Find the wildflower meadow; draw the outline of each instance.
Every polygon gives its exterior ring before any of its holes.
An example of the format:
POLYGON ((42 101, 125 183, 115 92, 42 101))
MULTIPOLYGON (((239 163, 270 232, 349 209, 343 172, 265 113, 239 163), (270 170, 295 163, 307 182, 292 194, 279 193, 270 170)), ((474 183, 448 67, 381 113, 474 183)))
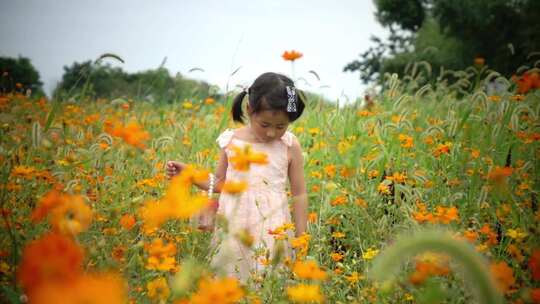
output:
MULTIPOLYGON (((7 303, 416 303, 540 303, 540 211, 539 207, 540 133, 540 89, 539 69, 529 67, 510 80, 480 63, 463 70, 444 73, 435 81, 427 81, 432 72, 429 62, 412 62, 404 78, 388 73, 380 91, 354 103, 333 103, 310 95, 303 117, 288 127, 297 136, 303 148, 309 200, 308 233, 292 238, 293 223, 268 231, 277 240, 288 243, 295 251, 294 259, 278 253, 272 256, 253 247, 249 231, 235 236, 267 266, 262 272, 255 273, 246 284, 220 274, 220 269, 209 265, 211 232, 198 228, 198 215, 212 204, 207 195, 192 185, 215 170, 219 146, 214 141, 223 130, 236 127, 229 114, 235 91, 169 102, 139 100, 134 98, 98 99, 82 96, 60 99, 32 98, 21 87, 0 96, 0 226, 0 298, 7 303), (169 160, 181 160, 192 165, 170 180, 166 178, 165 163, 169 160), (487 93, 486 87, 492 80, 503 84, 496 92, 487 93)), ((265 165, 265 157, 256 151, 239 149, 231 163, 246 170, 253 164, 265 165)), ((225 185, 223 191, 238 195, 247 185, 239 181, 225 185)), ((303 55, 293 51, 282 56, 293 63, 303 55)), ((217 217, 217 226, 227 228, 227 220, 217 217)))

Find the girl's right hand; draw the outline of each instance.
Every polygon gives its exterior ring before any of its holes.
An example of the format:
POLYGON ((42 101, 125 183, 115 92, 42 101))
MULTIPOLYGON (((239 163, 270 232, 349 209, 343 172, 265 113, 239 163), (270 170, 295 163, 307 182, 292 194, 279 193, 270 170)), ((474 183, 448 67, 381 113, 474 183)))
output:
POLYGON ((180 162, 174 161, 168 161, 166 165, 166 170, 167 178, 171 178, 174 176, 178 175, 186 166, 186 164, 180 162))

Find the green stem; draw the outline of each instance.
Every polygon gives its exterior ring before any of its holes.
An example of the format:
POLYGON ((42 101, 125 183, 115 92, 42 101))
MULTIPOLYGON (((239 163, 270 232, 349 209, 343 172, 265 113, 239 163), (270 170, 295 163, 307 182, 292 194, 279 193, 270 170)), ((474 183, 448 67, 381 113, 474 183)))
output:
POLYGON ((411 236, 405 236, 398 239, 394 245, 386 249, 375 261, 369 275, 373 279, 379 281, 385 281, 392 277, 405 260, 420 253, 427 251, 441 252, 449 256, 462 265, 462 269, 472 286, 475 286, 474 292, 479 303, 502 303, 502 298, 495 286, 495 284, 486 268, 486 265, 481 256, 471 247, 465 242, 456 240, 448 233, 440 231, 423 231, 411 236))

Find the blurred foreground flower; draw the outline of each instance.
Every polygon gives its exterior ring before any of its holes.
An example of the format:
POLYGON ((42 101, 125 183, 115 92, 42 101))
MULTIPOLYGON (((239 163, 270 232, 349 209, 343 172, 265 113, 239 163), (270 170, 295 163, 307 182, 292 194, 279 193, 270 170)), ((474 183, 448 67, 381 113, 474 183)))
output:
POLYGON ((143 141, 149 140, 150 136, 149 132, 145 131, 139 124, 135 122, 131 122, 125 126, 117 122, 105 121, 105 131, 113 136, 117 137, 121 137, 127 143, 138 148, 144 148, 146 147, 143 141))
POLYGON ((319 268, 316 262, 311 260, 309 261, 297 261, 293 267, 293 271, 295 275, 302 279, 325 280, 327 276, 326 272, 319 268))
POLYGON ((514 76, 512 78, 516 83, 518 87, 517 92, 519 94, 524 94, 528 93, 531 89, 540 88, 540 75, 538 72, 534 71, 535 72, 526 72, 521 76, 520 77, 514 76))
POLYGON ((82 262, 84 258, 83 251, 71 238, 55 233, 49 233, 30 243, 24 249, 21 263, 18 270, 18 280, 28 297, 30 303, 119 303, 126 303, 125 283, 121 277, 113 273, 83 273, 82 262))
POLYGON ((256 164, 263 165, 268 163, 267 155, 265 153, 253 151, 252 147, 250 145, 246 145, 246 146, 242 148, 235 146, 232 147, 234 154, 229 160, 232 164, 235 169, 239 171, 248 171, 251 164, 256 164))
POLYGON ((168 220, 173 219, 188 219, 192 216, 197 214, 202 210, 207 207, 210 202, 208 196, 199 194, 192 194, 190 189, 193 183, 202 181, 208 178, 208 171, 197 170, 192 167, 188 167, 172 179, 165 195, 160 201, 150 201, 140 208, 139 213, 142 219, 145 233, 150 234, 156 229, 168 220))
POLYGON ((244 297, 245 293, 241 287, 237 279, 233 278, 224 278, 222 279, 202 279, 199 283, 199 287, 196 293, 192 295, 189 303, 196 304, 218 303, 223 304, 230 304, 239 302, 244 297))
POLYGON ((49 223, 50 222, 54 230, 63 234, 76 235, 88 228, 92 220, 93 213, 91 209, 84 201, 83 197, 79 195, 71 195, 60 192, 56 190, 52 190, 41 198, 36 209, 32 212, 31 216, 32 222, 39 222, 50 213, 49 223))
POLYGON ((324 301, 324 297, 321 293, 319 285, 314 285, 301 284, 291 287, 287 287, 287 294, 290 300, 297 303, 320 303, 324 301))

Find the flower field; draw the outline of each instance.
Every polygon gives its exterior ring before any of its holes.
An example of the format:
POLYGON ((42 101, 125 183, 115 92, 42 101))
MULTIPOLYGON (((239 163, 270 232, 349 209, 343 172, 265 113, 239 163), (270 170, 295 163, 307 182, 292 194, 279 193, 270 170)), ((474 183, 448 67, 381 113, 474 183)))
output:
MULTIPOLYGON (((304 115, 288 128, 303 144, 309 200, 309 233, 294 239, 287 234, 295 225, 282 226, 268 232, 297 250, 296 260, 260 253, 260 257, 268 266, 265 272, 254 275, 247 284, 217 275, 219 271, 208 266, 210 233, 199 230, 193 218, 209 201, 191 185, 215 169, 218 147, 214 140, 225 129, 235 127, 229 114, 233 95, 167 104, 127 99, 61 101, 29 98, 16 92, 0 96, 0 210, 2 214, 0 240, 1 300, 14 303, 152 303, 459 303, 503 301, 511 303, 540 303, 540 210, 539 206, 540 134, 540 83, 537 70, 512 80, 500 79, 508 88, 488 96, 483 85, 497 76, 477 67, 455 74, 453 83, 442 77, 435 83, 423 84, 421 64, 403 79, 388 75, 384 89, 364 106, 328 104, 316 99, 309 100, 304 115), (181 160, 194 166, 170 181, 165 176, 166 160, 181 160)), ((250 235, 238 235, 249 249, 250 235)), ((241 185, 229 185, 232 192, 242 192, 241 185)))

